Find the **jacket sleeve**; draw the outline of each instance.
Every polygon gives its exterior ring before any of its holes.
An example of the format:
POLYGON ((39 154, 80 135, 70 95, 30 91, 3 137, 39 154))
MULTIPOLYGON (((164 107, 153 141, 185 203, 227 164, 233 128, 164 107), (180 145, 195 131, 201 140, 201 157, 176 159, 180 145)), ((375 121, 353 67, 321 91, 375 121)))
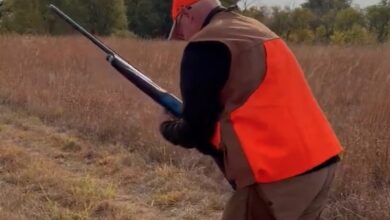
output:
POLYGON ((220 103, 220 93, 228 78, 230 68, 231 58, 230 52, 225 44, 217 42, 198 42, 190 43, 185 49, 181 65, 181 80, 180 84, 184 107, 183 110, 183 117, 180 119, 163 122, 160 127, 161 132, 165 139, 176 145, 180 145, 187 148, 197 148, 201 153, 209 154, 212 147, 210 141, 214 133, 216 123, 222 111, 222 107, 220 103))

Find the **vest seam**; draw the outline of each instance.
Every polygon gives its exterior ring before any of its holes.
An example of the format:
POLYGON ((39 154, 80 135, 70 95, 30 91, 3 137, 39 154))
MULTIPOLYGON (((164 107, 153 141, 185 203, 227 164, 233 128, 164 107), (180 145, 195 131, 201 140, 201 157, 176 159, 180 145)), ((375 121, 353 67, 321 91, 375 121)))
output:
MULTIPOLYGON (((264 56, 263 60, 264 64, 264 72, 261 80, 260 81, 258 86, 253 90, 251 94, 248 95, 248 96, 240 106, 238 106, 230 111, 231 112, 227 112, 230 120, 230 114, 231 114, 239 109, 244 106, 253 94, 260 89, 261 85, 262 86, 268 75, 267 73, 268 69, 267 56, 267 51, 263 43, 261 43, 262 48, 263 46, 264 52, 264 56)), ((226 84, 229 82, 230 82, 230 75, 228 79, 228 80, 226 84)), ((251 47, 254 48, 255 46, 251 47)))
MULTIPOLYGON (((236 184, 240 187, 244 187, 253 184, 257 182, 255 171, 252 166, 245 150, 244 150, 242 142, 239 136, 236 131, 234 124, 231 119, 231 115, 229 115, 229 121, 227 122, 227 126, 231 126, 233 133, 235 137, 234 137, 238 142, 240 150, 241 151, 243 156, 244 156, 245 161, 248 166, 247 167, 249 170, 251 174, 251 178, 250 176, 251 181, 243 186, 236 184)), ((235 182, 237 182, 237 179, 234 179, 235 182)), ((226 148, 228 148, 228 145, 226 145, 226 148)))
POLYGON ((241 49, 237 50, 238 55, 242 54, 244 52, 251 51, 249 50, 255 49, 255 48, 259 43, 264 49, 264 43, 269 41, 278 40, 281 38, 277 37, 276 38, 272 38, 263 40, 262 39, 258 41, 254 41, 249 45, 248 46, 241 49))

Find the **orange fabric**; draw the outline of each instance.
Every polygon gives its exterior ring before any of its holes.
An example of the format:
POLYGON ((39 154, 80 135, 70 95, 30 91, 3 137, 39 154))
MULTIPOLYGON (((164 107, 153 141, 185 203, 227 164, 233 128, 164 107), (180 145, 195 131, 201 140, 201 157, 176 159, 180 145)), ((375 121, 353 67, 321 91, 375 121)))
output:
POLYGON ((302 71, 294 56, 282 40, 274 39, 264 43, 267 56, 266 60, 267 68, 265 79, 258 89, 251 95, 244 105, 230 114, 234 130, 238 137, 242 148, 257 182, 265 183, 278 181, 301 174, 322 163, 328 159, 340 153, 342 149, 338 140, 328 122, 314 98, 305 79, 302 71))
POLYGON ((212 138, 211 143, 218 149, 220 148, 221 136, 220 127, 220 123, 217 123, 215 130, 214 135, 212 138))
POLYGON ((175 20, 178 14, 179 14, 183 7, 189 6, 201 0, 173 0, 172 5, 172 19, 175 20))

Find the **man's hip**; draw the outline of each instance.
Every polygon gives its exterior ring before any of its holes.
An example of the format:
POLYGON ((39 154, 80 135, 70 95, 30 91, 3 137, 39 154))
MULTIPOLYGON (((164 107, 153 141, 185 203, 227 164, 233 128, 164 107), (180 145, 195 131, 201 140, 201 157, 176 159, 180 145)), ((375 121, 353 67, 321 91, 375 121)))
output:
POLYGON ((329 190, 335 174, 337 163, 330 163, 328 165, 301 175, 278 182, 266 184, 256 184, 237 190, 228 203, 223 214, 223 220, 295 220, 318 219, 326 203, 329 190))

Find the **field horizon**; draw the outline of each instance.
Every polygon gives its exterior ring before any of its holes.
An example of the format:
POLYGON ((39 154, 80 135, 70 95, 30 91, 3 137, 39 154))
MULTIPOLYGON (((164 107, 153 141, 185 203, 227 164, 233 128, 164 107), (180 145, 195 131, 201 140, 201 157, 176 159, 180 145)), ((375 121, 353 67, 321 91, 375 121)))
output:
MULTIPOLYGON (((211 160, 194 151, 187 151, 171 145, 164 141, 158 132, 159 107, 111 68, 100 51, 82 37, 69 36, 65 37, 0 36, 0 186, 0 219, 218 219, 232 191, 211 160)), ((290 45, 302 66, 313 92, 345 148, 323 219, 390 219, 390 153, 388 149, 390 142, 390 64, 386 59, 390 54, 390 46, 356 46, 352 47, 300 45, 290 45)), ((179 96, 179 63, 184 43, 120 38, 111 37, 102 39, 126 59, 162 87, 179 96)))

